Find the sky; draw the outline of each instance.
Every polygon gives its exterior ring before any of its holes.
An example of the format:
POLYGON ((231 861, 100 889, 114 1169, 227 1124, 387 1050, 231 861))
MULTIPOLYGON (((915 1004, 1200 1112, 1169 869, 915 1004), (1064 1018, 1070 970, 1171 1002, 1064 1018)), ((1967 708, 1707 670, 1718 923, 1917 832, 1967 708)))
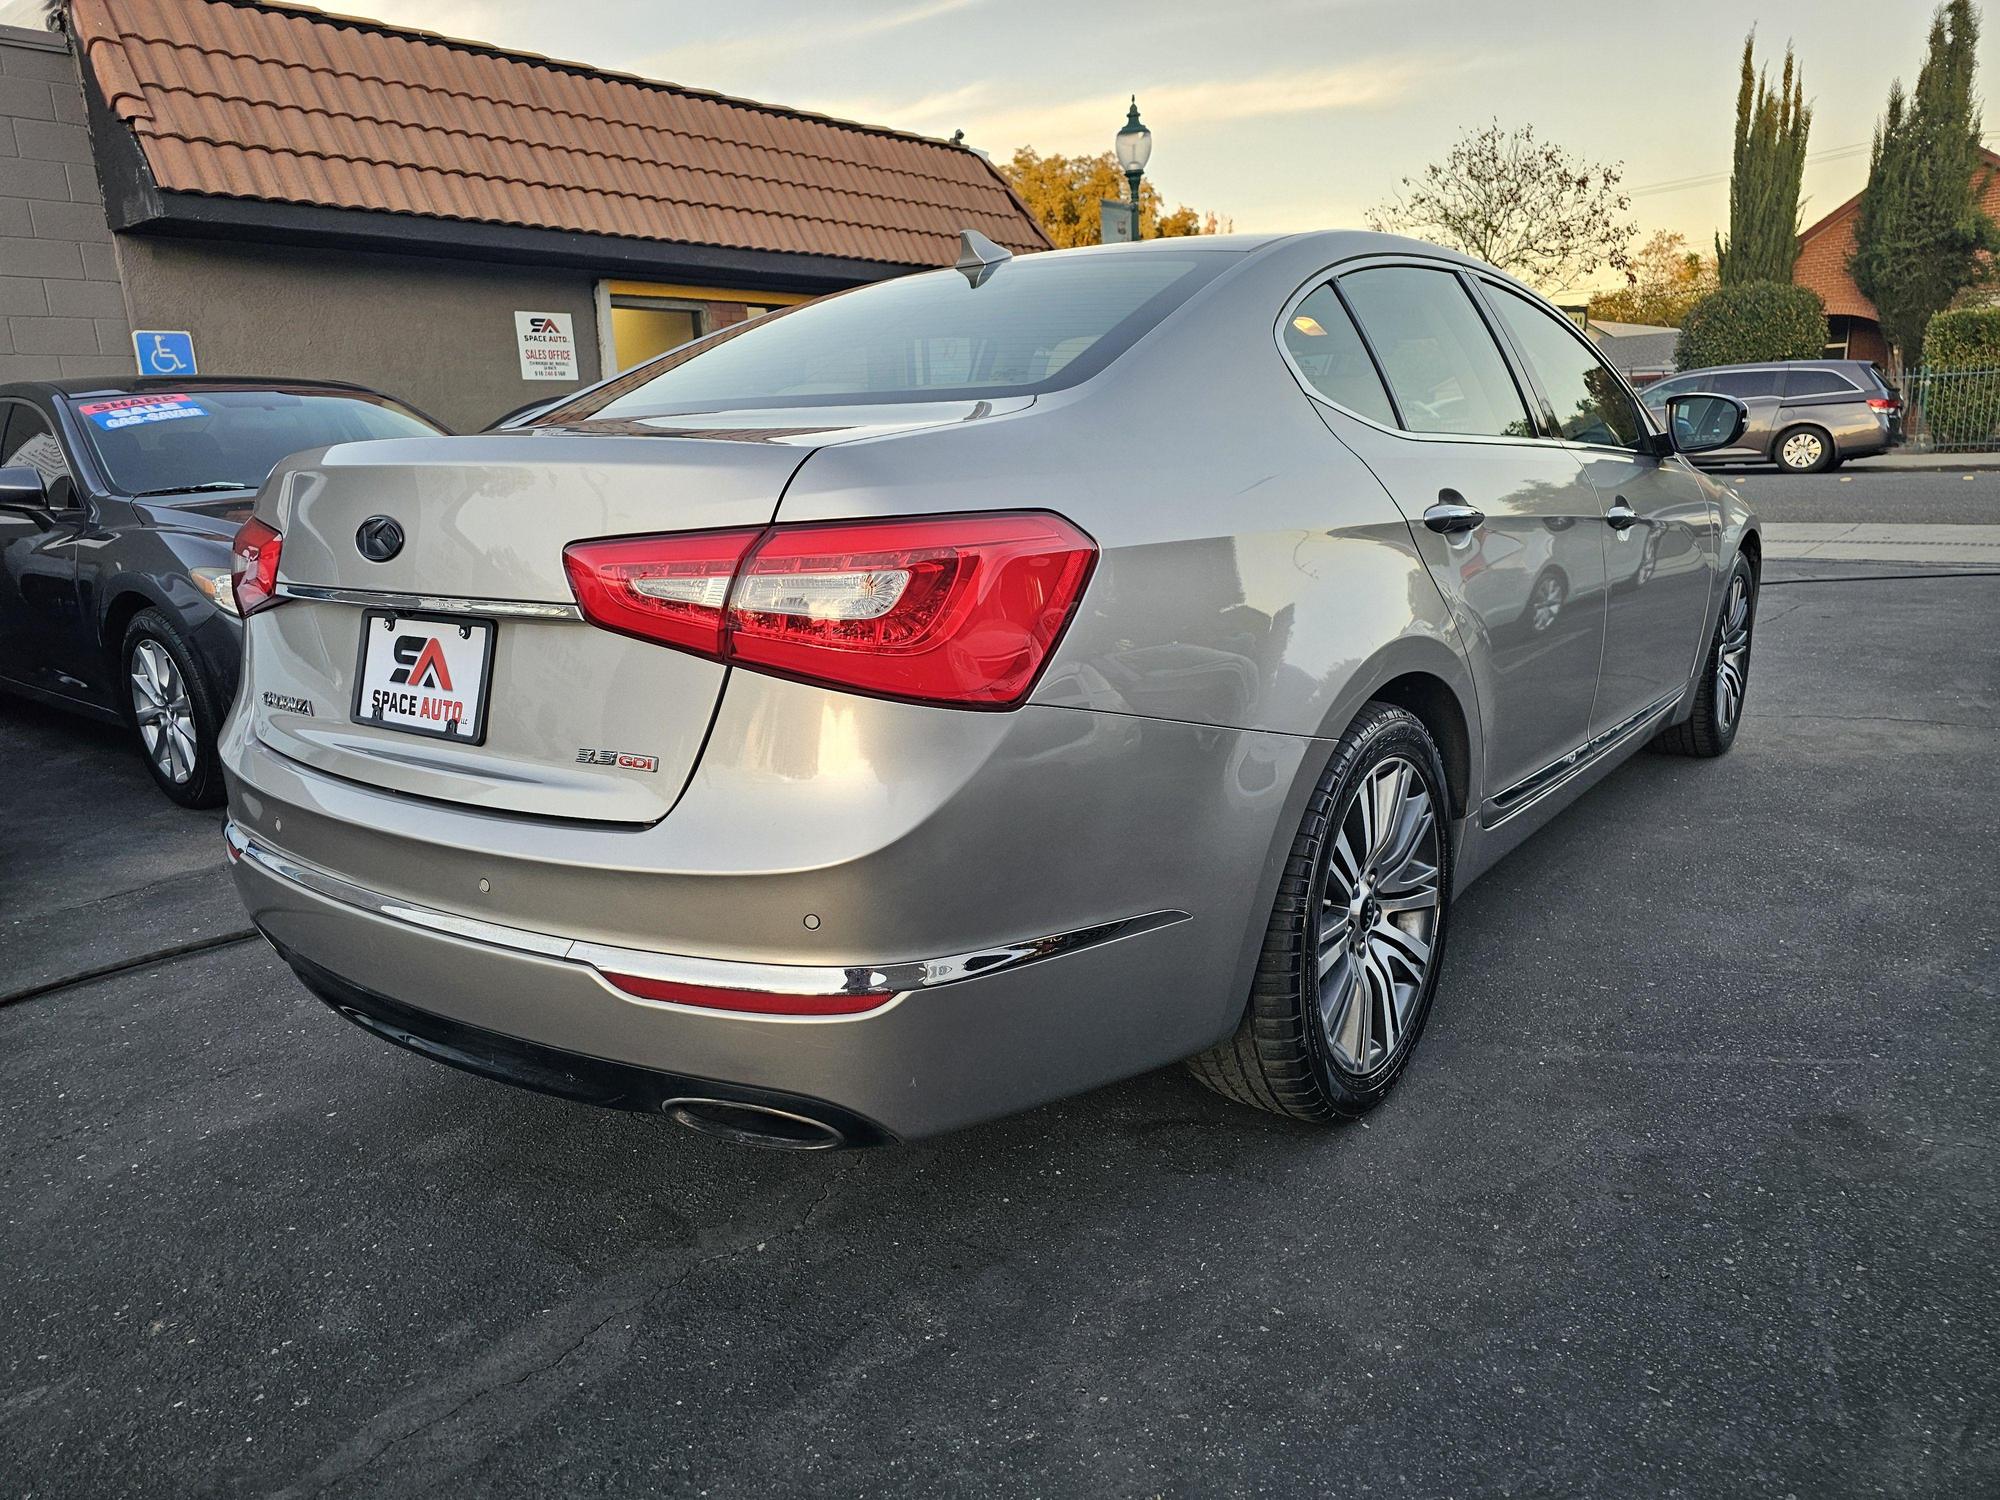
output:
MULTIPOLYGON (((1133 92, 1155 140, 1148 177, 1168 202, 1227 215, 1242 232, 1354 226, 1470 127, 1534 125, 1538 135, 1592 160, 1622 162, 1639 238, 1665 228, 1706 249, 1725 215, 1740 44, 1751 25, 1775 65, 1792 41, 1815 109, 1804 186, 1807 224, 1862 188, 1871 133, 1893 77, 1915 81, 1932 9, 1930 0, 1233 0, 563 0, 320 0, 323 7, 722 92, 945 137, 955 130, 999 160, 1024 143, 1044 152, 1095 153, 1108 147, 1133 92)), ((1981 41, 1981 80, 2000 65, 2000 34, 1981 41)))

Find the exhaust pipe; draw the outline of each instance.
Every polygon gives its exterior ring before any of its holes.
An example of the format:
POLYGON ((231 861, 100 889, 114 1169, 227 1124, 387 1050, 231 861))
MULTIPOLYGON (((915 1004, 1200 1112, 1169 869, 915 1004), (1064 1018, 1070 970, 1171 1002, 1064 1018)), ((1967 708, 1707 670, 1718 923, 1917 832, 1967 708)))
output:
POLYGON ((831 1125, 806 1116, 763 1105, 709 1098, 678 1097, 665 1100, 661 1106, 668 1117, 691 1129, 743 1145, 786 1150, 830 1150, 846 1145, 846 1137, 831 1125))

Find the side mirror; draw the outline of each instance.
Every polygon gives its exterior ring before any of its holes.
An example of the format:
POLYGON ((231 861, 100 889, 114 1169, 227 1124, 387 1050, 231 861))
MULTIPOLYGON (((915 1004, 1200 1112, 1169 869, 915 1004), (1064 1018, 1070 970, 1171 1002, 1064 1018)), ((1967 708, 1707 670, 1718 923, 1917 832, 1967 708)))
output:
POLYGON ((1675 450, 1685 455, 1730 448, 1742 437, 1748 423, 1748 409, 1744 402, 1734 397, 1715 393, 1684 393, 1669 397, 1666 403, 1665 419, 1669 437, 1675 450))
POLYGON ((46 515, 50 509, 46 480, 39 470, 26 465, 0 466, 0 510, 39 515, 46 515))

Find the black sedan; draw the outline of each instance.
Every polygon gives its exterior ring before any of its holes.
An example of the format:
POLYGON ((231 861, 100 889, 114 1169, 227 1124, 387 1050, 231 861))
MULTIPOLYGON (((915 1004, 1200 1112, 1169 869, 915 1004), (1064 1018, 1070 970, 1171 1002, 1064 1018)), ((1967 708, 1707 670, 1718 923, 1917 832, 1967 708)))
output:
POLYGON ((295 452, 351 441, 435 434, 443 429, 412 409, 367 389, 321 381, 100 379, 0 384, 0 687, 129 728, 154 778, 166 795, 186 806, 214 806, 224 797, 216 750, 217 732, 237 685, 242 635, 231 586, 231 544, 258 488, 277 460, 295 452))

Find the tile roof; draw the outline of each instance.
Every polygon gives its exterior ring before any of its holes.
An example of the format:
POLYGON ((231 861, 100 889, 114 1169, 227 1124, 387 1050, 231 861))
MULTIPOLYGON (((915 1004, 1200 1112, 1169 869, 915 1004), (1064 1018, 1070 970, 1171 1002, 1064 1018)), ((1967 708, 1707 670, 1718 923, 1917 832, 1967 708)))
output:
MULTIPOLYGON (((1878 321, 1878 310, 1853 282, 1846 265, 1855 248, 1855 230, 1862 194, 1857 194, 1799 234, 1799 251, 1793 274, 1794 282, 1818 292, 1824 302, 1828 316, 1852 316, 1878 321)), ((2000 154, 1983 147, 1980 154, 1986 170, 1992 172, 1980 204, 1986 213, 2000 218, 2000 154)))
POLYGON ((71 25, 105 102, 132 131, 161 190, 544 228, 655 241, 832 257, 909 266, 949 263, 961 228, 972 226, 1015 251, 1047 248, 1047 239, 990 164, 971 150, 935 140, 285 4, 242 0, 74 0, 71 25))

